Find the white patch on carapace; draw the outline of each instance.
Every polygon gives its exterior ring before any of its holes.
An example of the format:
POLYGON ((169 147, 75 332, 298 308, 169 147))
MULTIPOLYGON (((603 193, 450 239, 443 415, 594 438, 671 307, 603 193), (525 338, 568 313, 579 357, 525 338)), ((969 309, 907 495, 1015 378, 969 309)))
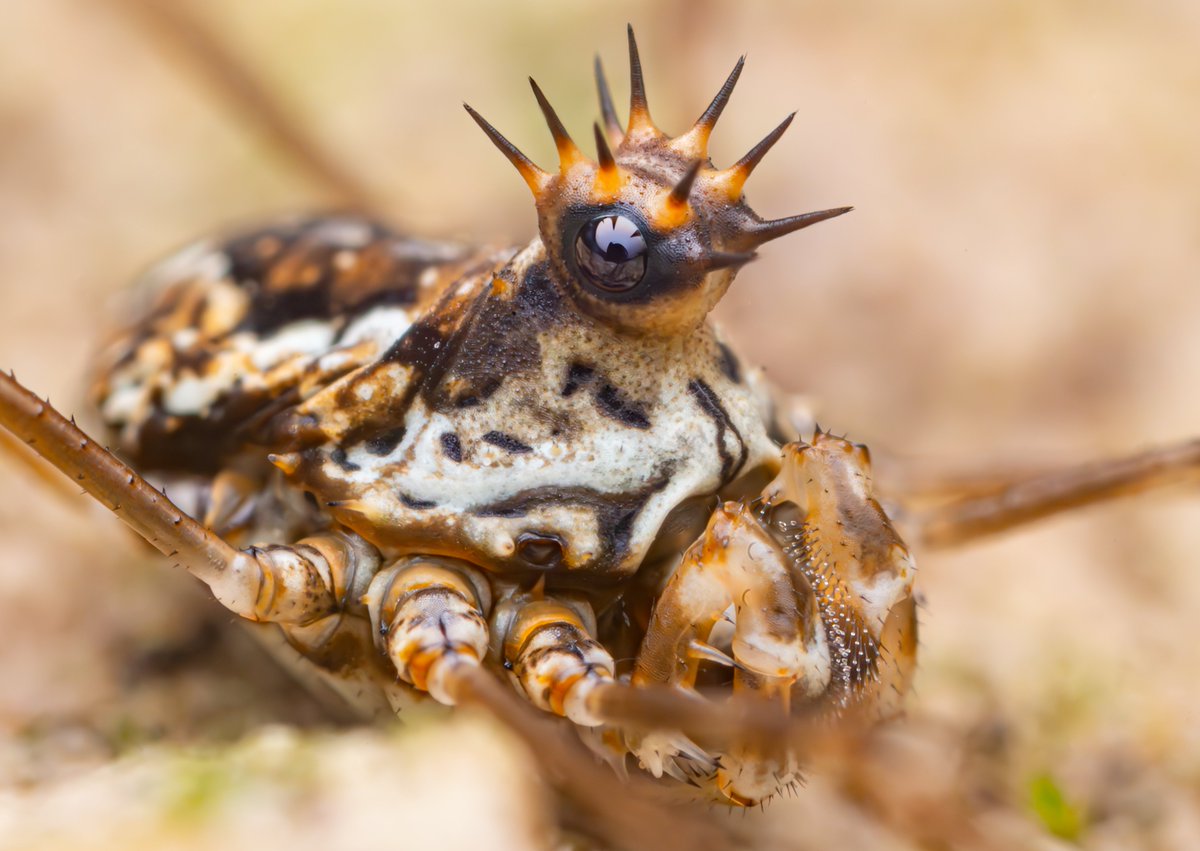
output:
POLYGON ((171 336, 171 344, 175 350, 180 351, 186 350, 192 347, 200 340, 200 334, 198 329, 189 327, 180 329, 174 332, 171 336))
POLYGON ((328 351, 334 337, 334 330, 328 321, 314 319, 298 321, 285 325, 269 337, 259 338, 249 334, 236 336, 232 341, 238 349, 249 354, 251 363, 257 370, 266 370, 296 355, 316 356, 328 351))
POLYGON ((217 399, 224 388, 212 380, 195 376, 186 376, 176 381, 167 391, 163 399, 163 407, 169 414, 180 415, 200 414, 207 410, 217 399))
POLYGON ((380 306, 367 311, 349 324, 338 340, 339 345, 350 346, 365 341, 377 342, 381 349, 385 349, 401 337, 411 325, 412 319, 410 311, 398 306, 380 306))
POLYGON ((418 278, 418 286, 422 288, 428 288, 437 283, 440 278, 441 271, 439 268, 431 266, 423 271, 418 278))
POLYGON ((166 387, 162 404, 164 410, 170 414, 181 416, 206 414, 214 402, 235 385, 245 371, 240 358, 222 357, 210 361, 202 375, 184 374, 166 387))

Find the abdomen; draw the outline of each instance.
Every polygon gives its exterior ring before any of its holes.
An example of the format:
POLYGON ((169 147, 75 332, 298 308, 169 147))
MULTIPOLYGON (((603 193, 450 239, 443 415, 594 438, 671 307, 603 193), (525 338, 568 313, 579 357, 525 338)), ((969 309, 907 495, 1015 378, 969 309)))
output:
POLYGON ((142 308, 103 354, 93 387, 93 399, 122 453, 141 469, 213 473, 248 447, 269 443, 265 428, 270 419, 340 377, 372 360, 397 339, 444 288, 487 257, 469 247, 404 238, 378 222, 354 216, 293 218, 197 243, 160 262, 141 281, 142 308))

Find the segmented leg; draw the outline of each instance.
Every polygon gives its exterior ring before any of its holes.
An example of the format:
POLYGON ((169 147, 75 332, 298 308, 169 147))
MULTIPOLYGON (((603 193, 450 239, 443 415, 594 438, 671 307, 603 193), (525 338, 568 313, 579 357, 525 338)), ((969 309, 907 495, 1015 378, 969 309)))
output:
POLYGON ((595 617, 590 605, 582 599, 547 599, 541 595, 517 594, 502 602, 493 618, 493 631, 499 644, 498 655, 535 706, 565 717, 582 726, 598 726, 605 722, 593 699, 598 691, 613 684, 614 664, 611 654, 595 640, 596 628, 595 617))
MULTIPOLYGON (((179 508, 132 469, 96 443, 70 421, 7 375, 0 374, 0 422, 124 521, 132 529, 169 557, 178 558, 190 572, 208 585, 219 602, 247 620, 297 624, 309 623, 336 612, 339 606, 334 575, 339 568, 328 558, 340 546, 310 541, 291 547, 236 549, 179 508)), ((337 557, 371 558, 366 549, 347 543, 337 557)), ((343 566, 357 574, 359 564, 343 566)))
POLYGON ((912 521, 917 539, 928 546, 951 546, 1084 506, 1178 483, 1200 472, 1200 439, 1185 442, 1124 457, 1026 477, 1021 480, 993 486, 981 493, 973 493, 925 510, 913 512, 912 521))
POLYGON ((367 590, 365 598, 374 632, 379 636, 380 649, 390 658, 402 680, 431 695, 442 704, 453 705, 455 701, 451 679, 459 666, 477 667, 482 663, 488 648, 487 614, 491 606, 490 584, 478 569, 458 560, 436 557, 406 557, 396 561, 376 574, 367 590))

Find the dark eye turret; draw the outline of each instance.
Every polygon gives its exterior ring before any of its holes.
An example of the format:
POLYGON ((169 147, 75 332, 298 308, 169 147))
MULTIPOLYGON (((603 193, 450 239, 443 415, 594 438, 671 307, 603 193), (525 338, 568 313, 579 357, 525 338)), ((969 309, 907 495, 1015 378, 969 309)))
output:
POLYGON ((591 284, 607 292, 623 292, 633 288, 641 281, 646 271, 647 243, 639 227, 630 217, 618 214, 609 214, 595 218, 583 226, 575 241, 575 257, 579 270, 591 284))

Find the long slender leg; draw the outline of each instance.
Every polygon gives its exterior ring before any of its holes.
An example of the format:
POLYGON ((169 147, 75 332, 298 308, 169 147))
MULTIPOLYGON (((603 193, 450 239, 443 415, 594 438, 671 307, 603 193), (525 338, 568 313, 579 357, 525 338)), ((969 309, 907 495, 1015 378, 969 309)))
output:
MULTIPOLYGON (((77 426, 19 384, 12 376, 0 374, 0 423, 97 499, 152 545, 171 558, 177 558, 194 575, 207 584, 220 603, 247 620, 299 624, 315 621, 338 610, 334 573, 339 567, 327 557, 334 550, 309 540, 294 547, 236 549, 179 508, 132 469, 87 436, 77 426)), ((369 548, 349 545, 338 557, 354 553, 357 560, 377 558, 369 548)), ((357 574, 363 565, 356 561, 352 569, 357 574)))
POLYGON ((1200 439, 1107 461, 1095 462, 1033 476, 950 501, 930 508, 913 510, 907 522, 916 529, 913 536, 926 546, 952 546, 1080 507, 1194 479, 1200 471, 1200 439))

